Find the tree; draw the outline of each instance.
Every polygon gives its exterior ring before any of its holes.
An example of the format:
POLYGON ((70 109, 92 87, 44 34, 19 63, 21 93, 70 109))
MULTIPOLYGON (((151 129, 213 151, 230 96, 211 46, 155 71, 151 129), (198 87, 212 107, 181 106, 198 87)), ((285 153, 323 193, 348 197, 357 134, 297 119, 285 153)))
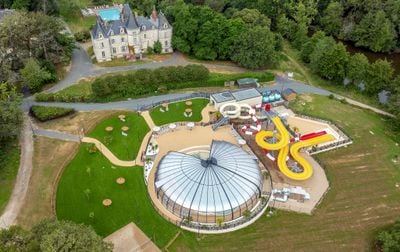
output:
POLYGON ((300 53, 300 56, 302 60, 306 63, 310 63, 310 56, 313 52, 318 41, 325 38, 326 37, 325 33, 321 31, 318 31, 314 33, 312 37, 305 42, 302 46, 300 53))
POLYGON ((322 27, 326 33, 331 35, 338 36, 342 27, 342 24, 343 6, 338 2, 335 1, 330 3, 324 11, 320 21, 322 27))
POLYGON ((367 58, 364 54, 358 53, 356 53, 349 58, 349 61, 346 68, 346 77, 352 81, 356 85, 360 83, 365 81, 367 76, 367 71, 369 67, 369 62, 367 58))
POLYGON ((394 70, 391 64, 391 63, 386 60, 383 60, 379 59, 373 63, 369 65, 367 72, 366 85, 366 92, 370 95, 375 95, 379 92, 386 88, 389 88, 390 84, 390 82, 393 76, 394 70))
POLYGON ((358 26, 355 31, 356 41, 356 46, 363 46, 368 48, 375 52, 387 52, 394 48, 396 41, 396 33, 393 28, 393 26, 389 19, 387 19, 384 11, 380 10, 375 13, 370 12, 363 18, 358 26))
POLYGON ((62 33, 64 29, 63 25, 58 19, 39 13, 35 13, 15 12, 14 14, 5 17, 0 24, 0 56, 0 61, 1 71, 7 74, 8 79, 4 80, 2 75, 1 77, 2 81, 8 81, 12 82, 13 74, 10 73, 18 74, 20 69, 24 67, 27 58, 33 58, 39 61, 46 61, 54 65, 55 64, 69 62, 71 57, 74 44, 73 39, 62 33))
POLYGON ((25 65, 25 66, 20 72, 22 81, 25 86, 29 87, 30 90, 34 92, 39 91, 40 89, 43 85, 44 84, 52 78, 51 74, 41 67, 37 61, 37 60, 30 58, 25 65))
POLYGON ((239 18, 249 27, 253 27, 258 25, 261 26, 270 28, 271 21, 268 17, 262 14, 256 9, 248 9, 246 8, 239 11, 238 11, 233 14, 232 18, 239 18))
POLYGON ((240 65, 252 69, 257 69, 263 67, 267 65, 272 65, 276 63, 278 59, 277 51, 276 53, 275 48, 275 36, 269 29, 258 26, 257 27, 248 29, 239 37, 234 46, 232 60, 236 62, 240 65))
POLYGON ((386 230, 382 231, 377 235, 376 240, 377 247, 381 248, 377 250, 382 251, 400 251, 400 223, 398 220, 395 224, 386 230))
POLYGON ((154 53, 159 54, 162 52, 162 45, 160 41, 156 41, 153 46, 153 49, 154 53))
POLYGON ((22 125, 23 118, 22 116, 22 112, 20 108, 21 104, 21 97, 16 91, 15 87, 11 87, 7 83, 2 83, 0 86, 0 144, 5 141, 9 140, 18 136, 20 132, 22 125))
POLYGON ((99 251, 103 252, 112 250, 112 245, 108 243, 103 242, 102 238, 96 234, 92 228, 81 224, 77 224, 67 221, 46 220, 37 224, 30 230, 25 230, 17 225, 0 231, 0 251, 99 251))
POLYGON ((349 55, 345 47, 342 43, 336 43, 331 37, 327 37, 318 41, 313 52, 310 57, 310 64, 312 69, 316 72, 322 77, 331 80, 342 81, 346 76, 346 65, 348 61, 349 55))

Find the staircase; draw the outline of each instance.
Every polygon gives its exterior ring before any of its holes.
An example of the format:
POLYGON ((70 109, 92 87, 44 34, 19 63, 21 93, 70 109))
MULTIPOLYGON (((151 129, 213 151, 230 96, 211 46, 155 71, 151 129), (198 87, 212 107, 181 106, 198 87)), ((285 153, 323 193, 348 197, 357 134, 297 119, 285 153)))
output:
POLYGON ((222 116, 224 117, 222 117, 214 124, 213 124, 212 128, 214 131, 220 127, 229 123, 230 118, 228 117, 222 116))

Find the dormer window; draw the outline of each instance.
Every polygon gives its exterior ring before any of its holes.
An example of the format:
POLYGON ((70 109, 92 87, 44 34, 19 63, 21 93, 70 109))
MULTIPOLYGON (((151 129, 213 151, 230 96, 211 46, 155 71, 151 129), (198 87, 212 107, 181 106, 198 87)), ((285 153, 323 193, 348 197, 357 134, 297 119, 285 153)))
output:
POLYGON ((121 26, 120 30, 120 34, 124 34, 124 30, 121 26))
POLYGON ((142 28, 142 30, 146 30, 146 26, 143 25, 142 28))
POLYGON ((163 29, 164 27, 165 29, 169 27, 168 26, 166 23, 163 25, 163 29))
POLYGON ((103 39, 103 34, 101 33, 99 33, 98 37, 100 38, 98 39, 103 39))

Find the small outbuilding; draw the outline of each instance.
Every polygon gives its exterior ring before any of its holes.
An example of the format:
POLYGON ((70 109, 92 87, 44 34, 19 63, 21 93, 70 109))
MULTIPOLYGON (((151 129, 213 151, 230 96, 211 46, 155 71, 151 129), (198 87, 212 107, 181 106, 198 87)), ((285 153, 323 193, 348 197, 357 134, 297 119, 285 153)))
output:
POLYGON ((237 85, 238 83, 239 88, 256 88, 260 86, 258 82, 258 79, 252 78, 245 78, 237 80, 237 85))
POLYGON ((297 94, 293 89, 289 88, 288 88, 283 91, 282 90, 282 95, 285 100, 287 101, 291 101, 296 99, 297 95, 297 94))

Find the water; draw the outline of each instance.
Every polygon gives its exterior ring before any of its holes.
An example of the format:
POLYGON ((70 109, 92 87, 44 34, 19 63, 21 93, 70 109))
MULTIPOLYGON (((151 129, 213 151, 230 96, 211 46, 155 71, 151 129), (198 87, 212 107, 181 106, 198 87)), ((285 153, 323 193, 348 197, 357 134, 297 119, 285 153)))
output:
POLYGON ((108 9, 101 10, 100 9, 99 14, 103 20, 108 21, 118 20, 120 17, 120 11, 118 9, 114 8, 110 8, 108 9))
POLYGON ((352 54, 358 53, 362 53, 368 58, 370 62, 374 62, 379 59, 385 59, 391 62, 396 74, 399 75, 400 73, 400 53, 393 53, 389 54, 383 53, 375 53, 366 49, 358 47, 355 47, 353 43, 348 41, 340 41, 347 47, 347 51, 348 51, 352 54))

